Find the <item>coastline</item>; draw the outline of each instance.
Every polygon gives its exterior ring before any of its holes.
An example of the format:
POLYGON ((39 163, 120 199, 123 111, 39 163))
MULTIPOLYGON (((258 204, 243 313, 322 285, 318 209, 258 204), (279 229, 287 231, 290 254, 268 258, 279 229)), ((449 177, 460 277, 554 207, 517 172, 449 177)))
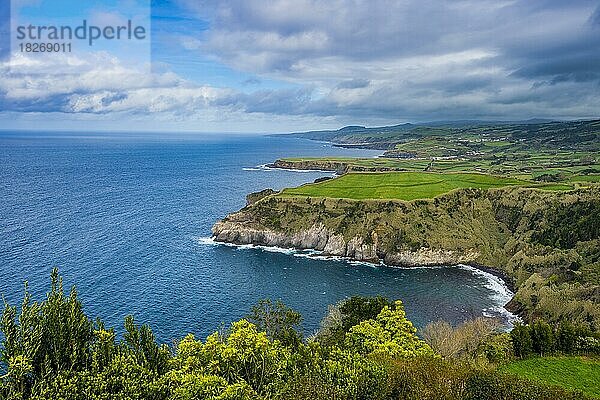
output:
MULTIPOLYGON (((520 316, 507 308, 515 294, 514 286, 508 276, 493 268, 474 263, 444 263, 424 265, 415 265, 411 266, 387 264, 381 258, 378 263, 358 259, 351 257, 331 255, 327 254, 323 251, 311 248, 300 248, 290 247, 268 246, 256 244, 241 244, 216 240, 215 236, 196 239, 200 244, 211 245, 219 245, 241 249, 258 249, 269 252, 286 254, 291 256, 302 257, 318 260, 323 260, 344 262, 353 265, 363 265, 376 268, 379 267, 399 269, 426 269, 449 268, 459 268, 483 277, 487 282, 486 287, 492 291, 496 297, 496 306, 491 311, 495 311, 505 324, 507 329, 511 328, 514 323, 521 320, 520 316)), ((483 310, 483 315, 494 317, 493 315, 486 315, 487 310, 483 310)))

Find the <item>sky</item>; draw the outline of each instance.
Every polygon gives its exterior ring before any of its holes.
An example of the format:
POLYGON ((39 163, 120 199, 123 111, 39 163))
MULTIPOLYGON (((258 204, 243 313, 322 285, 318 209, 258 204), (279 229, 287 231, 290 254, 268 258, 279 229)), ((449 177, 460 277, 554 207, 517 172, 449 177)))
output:
POLYGON ((409 0, 107 0, 88 2, 71 0, 12 0, 12 29, 4 27, 0 8, 0 36, 10 30, 13 54, 0 62, 0 129, 129 130, 224 132, 283 132, 339 128, 346 125, 380 126, 408 122, 467 120, 583 119, 600 117, 600 1, 577 0, 455 0, 451 1, 409 0), (18 24, 79 24, 83 19, 102 26, 130 20, 149 28, 147 41, 99 41, 93 46, 77 43, 76 52, 47 55, 20 53, 13 37, 18 24))

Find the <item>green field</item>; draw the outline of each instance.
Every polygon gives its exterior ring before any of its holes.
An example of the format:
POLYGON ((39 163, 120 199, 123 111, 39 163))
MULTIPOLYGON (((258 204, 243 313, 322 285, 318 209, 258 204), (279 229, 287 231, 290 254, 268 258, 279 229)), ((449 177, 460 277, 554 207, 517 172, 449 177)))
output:
MULTIPOLYGON (((331 162, 347 172, 406 171, 422 172, 469 173, 484 173, 492 175, 510 176, 519 179, 552 182, 598 182, 600 173, 600 121, 575 121, 556 123, 522 124, 470 124, 451 126, 429 126, 404 125, 374 128, 354 127, 343 128, 338 131, 308 132, 297 136, 328 141, 339 144, 360 146, 366 144, 386 151, 381 158, 332 158, 312 159, 312 161, 321 165, 331 162)), ((311 163, 311 159, 289 159, 291 161, 311 163)))
POLYGON ((535 358, 517 361, 509 364, 501 368, 501 371, 513 374, 533 380, 570 389, 580 390, 586 394, 591 396, 600 398, 600 361, 586 359, 579 357, 546 357, 542 358, 535 358))
POLYGON ((391 172, 389 173, 349 173, 338 178, 315 184, 309 184, 294 188, 284 190, 281 195, 286 196, 301 196, 364 199, 391 199, 410 200, 431 198, 455 189, 464 188, 480 188, 485 189, 516 185, 553 190, 567 190, 573 188, 568 185, 542 185, 514 178, 501 177, 482 174, 466 173, 449 173, 445 174, 420 172, 391 172))

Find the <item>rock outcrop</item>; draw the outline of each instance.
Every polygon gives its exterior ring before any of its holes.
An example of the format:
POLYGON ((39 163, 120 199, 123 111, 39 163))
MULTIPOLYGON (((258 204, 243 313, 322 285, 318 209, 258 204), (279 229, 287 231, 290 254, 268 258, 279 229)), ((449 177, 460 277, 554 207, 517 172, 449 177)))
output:
POLYGON ((557 321, 563 318, 560 310, 575 309, 569 304, 577 304, 578 310, 588 310, 576 313, 577 321, 600 320, 600 315, 589 317, 590 310, 597 310, 598 296, 597 272, 600 265, 600 187, 594 186, 571 191, 548 191, 517 187, 494 189, 459 189, 431 199, 410 201, 388 200, 357 200, 278 195, 268 195, 214 224, 213 234, 216 241, 240 244, 250 244, 288 248, 318 250, 327 255, 347 257, 356 260, 400 266, 447 265, 468 264, 499 272, 518 291, 507 307, 530 321, 542 312, 557 321), (563 301, 563 306, 553 308, 537 301, 550 288, 558 292, 553 301, 563 301), (574 281, 584 285, 574 293, 570 285, 574 281))
POLYGON ((251 205, 262 199, 266 197, 278 193, 274 190, 269 188, 258 192, 251 193, 246 196, 246 206, 251 205))
POLYGON ((405 266, 454 265, 464 263, 470 263, 476 260, 478 255, 476 251, 461 252, 439 249, 421 248, 396 252, 387 252, 378 246, 377 234, 372 235, 372 240, 368 244, 362 236, 355 236, 347 240, 342 234, 336 233, 321 224, 314 225, 308 229, 288 234, 264 228, 256 228, 240 214, 233 214, 225 221, 220 221, 215 224, 212 231, 216 241, 243 245, 250 244, 274 247, 317 250, 326 255, 346 257, 354 260, 378 263, 382 261, 388 265, 405 266))

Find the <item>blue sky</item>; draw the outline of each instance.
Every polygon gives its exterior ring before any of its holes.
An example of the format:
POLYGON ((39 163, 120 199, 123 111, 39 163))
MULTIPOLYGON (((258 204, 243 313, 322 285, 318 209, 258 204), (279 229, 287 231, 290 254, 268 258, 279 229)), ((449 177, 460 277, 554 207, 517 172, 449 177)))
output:
POLYGON ((0 127, 8 129, 141 130, 235 132, 280 132, 339 127, 350 124, 377 125, 424 121, 473 119, 512 120, 535 118, 574 119, 600 117, 600 5, 599 1, 515 0, 329 0, 152 0, 106 0, 91 2, 68 0, 12 0, 13 30, 16 23, 51 24, 75 24, 85 18, 103 24, 132 19, 137 23, 151 25, 151 39, 143 43, 101 41, 93 47, 81 46, 73 53, 40 57, 30 54, 16 54, 13 42, 13 58, 0 64, 0 127))

